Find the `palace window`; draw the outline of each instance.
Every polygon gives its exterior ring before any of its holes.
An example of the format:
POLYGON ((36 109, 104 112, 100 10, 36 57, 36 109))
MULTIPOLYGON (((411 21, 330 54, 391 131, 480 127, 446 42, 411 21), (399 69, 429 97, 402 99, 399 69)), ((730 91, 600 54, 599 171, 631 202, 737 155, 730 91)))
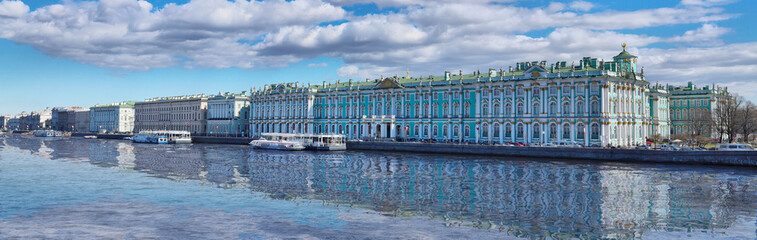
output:
POLYGON ((570 125, 566 124, 565 124, 562 126, 563 134, 562 138, 565 139, 570 139, 570 131, 571 133, 570 125))
POLYGON ((535 124, 533 125, 532 138, 535 139, 539 139, 541 136, 540 128, 539 124, 535 124))
POLYGON ((494 103, 496 104, 493 107, 493 115, 496 116, 500 116, 500 105, 498 103, 494 103))
POLYGON ((557 125, 555 124, 551 124, 550 127, 549 131, 550 137, 550 139, 556 139, 557 133, 557 125))
POLYGON ((440 117, 440 112, 441 112, 438 107, 438 104, 436 103, 434 103, 431 111, 433 112, 431 114, 435 116, 436 117, 440 117))
POLYGON ((551 102, 549 106, 549 114, 552 115, 556 115, 557 111, 557 104, 555 102, 551 102))
POLYGON ((522 87, 518 87, 517 89, 517 93, 519 96, 523 96, 524 94, 524 88, 522 87))
POLYGON ((488 130, 488 126, 487 124, 483 124, 481 127, 481 137, 486 138, 490 137, 488 135, 489 131, 488 130))
POLYGON ((532 115, 538 115, 540 111, 539 112, 540 107, 538 102, 535 102, 532 107, 532 115))
POLYGON ((447 103, 444 103, 443 106, 443 117, 445 117, 449 115, 449 107, 447 103))
POLYGON ((577 134, 577 139, 584 139, 585 131, 585 126, 581 123, 580 123, 576 126, 577 134))
POLYGON ((552 96, 557 96, 558 94, 556 86, 550 86, 549 89, 549 95, 552 96))
POLYGON ((505 95, 509 97, 510 96, 512 95, 512 89, 510 87, 506 87, 508 88, 505 88, 505 95))
POLYGON ((579 101, 577 102, 576 103, 576 114, 579 115, 583 115, 585 111, 584 112, 585 107, 583 101, 579 101))
POLYGON ((597 101, 592 101, 591 104, 591 114, 595 115, 598 114, 599 114, 600 110, 599 102, 597 101))
POLYGON ((540 95, 540 88, 537 86, 533 86, 535 87, 532 87, 533 96, 537 96, 540 95))
POLYGON ((569 96, 570 94, 570 86, 565 85, 561 87, 562 91, 562 95, 565 96, 569 96))
POLYGON ((416 103, 414 107, 414 111, 415 111, 416 118, 420 118, 421 116, 420 114, 421 112, 419 108, 420 108, 419 104, 416 103))
POLYGON ((465 102, 464 107, 464 113, 465 117, 470 117, 471 113, 470 108, 470 104, 467 102, 465 102))
POLYGON ((510 138, 512 137, 512 133, 511 124, 509 124, 509 123, 505 125, 505 136, 506 138, 510 138))
POLYGON ((484 116, 488 115, 489 111, 488 105, 485 101, 482 105, 482 112, 483 116, 484 116))
POLYGON ((494 138, 499 138, 500 136, 500 125, 498 124, 494 124, 493 133, 494 138))
POLYGON ((517 112, 516 110, 517 115, 523 115, 524 113, 524 105, 523 103, 518 103, 517 105, 517 110, 516 108, 517 112))
POLYGON ((505 106, 505 107, 504 111, 506 116, 508 116, 512 114, 511 105, 510 103, 506 103, 505 106))
POLYGON ((470 137, 470 126, 466 124, 464 128, 464 136, 466 137, 470 137))
POLYGON ((571 110, 570 112, 570 103, 568 102, 564 102, 563 105, 562 110, 562 114, 570 114, 571 110))
POLYGON ((598 124, 597 123, 593 123, 591 126, 591 138, 594 139, 599 139, 600 129, 598 124))

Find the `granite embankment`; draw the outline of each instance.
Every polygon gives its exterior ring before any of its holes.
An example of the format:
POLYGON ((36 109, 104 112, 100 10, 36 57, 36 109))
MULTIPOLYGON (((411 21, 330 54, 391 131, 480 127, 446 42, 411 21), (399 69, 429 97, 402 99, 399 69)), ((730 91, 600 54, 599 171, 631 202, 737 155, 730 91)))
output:
POLYGON ((620 162, 642 162, 688 164, 713 165, 744 166, 757 167, 757 151, 671 151, 649 150, 620 149, 586 148, 523 147, 519 147, 488 145, 475 145, 431 143, 367 142, 348 142, 347 146, 348 150, 360 150, 393 151, 450 154, 464 154, 537 158, 562 159, 589 160, 620 162))

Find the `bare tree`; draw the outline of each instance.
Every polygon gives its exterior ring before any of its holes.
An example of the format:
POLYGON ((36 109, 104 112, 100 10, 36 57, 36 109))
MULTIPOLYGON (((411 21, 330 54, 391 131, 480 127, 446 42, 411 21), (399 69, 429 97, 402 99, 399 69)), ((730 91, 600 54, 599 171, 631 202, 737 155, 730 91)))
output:
POLYGON ((750 138, 750 135, 757 131, 757 124, 755 123, 755 119, 757 116, 757 107, 750 101, 746 101, 743 105, 743 107, 739 108, 736 121, 737 121, 738 127, 739 132, 743 137, 744 142, 748 142, 750 138))
POLYGON ((719 135, 720 141, 722 141, 724 136, 728 138, 728 142, 733 142, 735 135, 737 132, 737 113, 743 102, 743 98, 739 96, 734 94, 725 96, 718 101, 716 107, 715 113, 715 117, 716 129, 719 135))
POLYGON ((691 132, 694 137, 698 136, 711 137, 713 127, 714 123, 712 115, 710 111, 703 109, 699 109, 695 110, 692 110, 691 123, 691 132))

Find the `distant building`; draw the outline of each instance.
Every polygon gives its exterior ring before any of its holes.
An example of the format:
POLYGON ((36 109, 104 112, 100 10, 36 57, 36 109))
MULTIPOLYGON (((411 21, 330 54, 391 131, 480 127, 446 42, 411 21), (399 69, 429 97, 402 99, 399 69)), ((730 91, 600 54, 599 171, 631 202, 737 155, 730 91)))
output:
POLYGON ((90 124, 90 109, 88 108, 82 108, 74 110, 74 122, 75 130, 73 131, 80 132, 89 132, 90 124))
POLYGON ((44 109, 46 110, 35 111, 28 115, 20 117, 19 130, 34 130, 51 129, 52 117, 52 110, 48 109, 44 109))
POLYGON ((207 102, 208 98, 204 94, 200 95, 184 96, 148 99, 142 102, 135 102, 135 122, 134 131, 137 132, 144 130, 184 130, 196 135, 201 135, 206 133, 206 118, 207 102))
POLYGON ((90 116, 89 131, 93 132, 128 133, 134 131, 134 106, 135 102, 121 102, 105 105, 97 105, 90 108, 90 116))
POLYGON ((729 94, 726 88, 722 88, 714 85, 701 88, 696 87, 691 81, 685 86, 678 87, 670 86, 668 88, 670 102, 671 130, 671 134, 678 134, 701 135, 712 137, 716 136, 713 119, 715 119, 714 113, 717 106, 717 102, 724 100, 729 94))
POLYGON ((0 115, 0 129, 7 129, 8 127, 8 122, 11 118, 11 116, 9 115, 0 115))
POLYGON ((249 106, 249 97, 244 93, 237 95, 227 93, 208 98, 207 107, 207 135, 238 136, 246 136, 248 132, 249 106))

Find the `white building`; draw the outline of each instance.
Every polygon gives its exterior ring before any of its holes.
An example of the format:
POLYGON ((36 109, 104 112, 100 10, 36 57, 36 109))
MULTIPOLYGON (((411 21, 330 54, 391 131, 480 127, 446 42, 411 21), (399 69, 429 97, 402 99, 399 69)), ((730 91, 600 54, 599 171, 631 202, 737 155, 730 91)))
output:
POLYGON ((248 132, 249 106, 250 104, 248 95, 247 97, 244 92, 242 94, 236 95, 228 93, 209 98, 207 104, 207 134, 215 136, 246 136, 248 132))
POLYGON ((91 108, 90 109, 90 118, 89 131, 94 132, 106 132, 129 133, 134 131, 134 106, 135 102, 120 102, 106 105, 97 105, 91 108))
POLYGON ((183 130, 188 131, 195 135, 199 134, 201 135, 206 133, 206 121, 207 97, 203 94, 199 95, 168 97, 148 99, 142 102, 136 102, 134 107, 135 111, 135 118, 134 131, 137 132, 144 130, 183 130))

